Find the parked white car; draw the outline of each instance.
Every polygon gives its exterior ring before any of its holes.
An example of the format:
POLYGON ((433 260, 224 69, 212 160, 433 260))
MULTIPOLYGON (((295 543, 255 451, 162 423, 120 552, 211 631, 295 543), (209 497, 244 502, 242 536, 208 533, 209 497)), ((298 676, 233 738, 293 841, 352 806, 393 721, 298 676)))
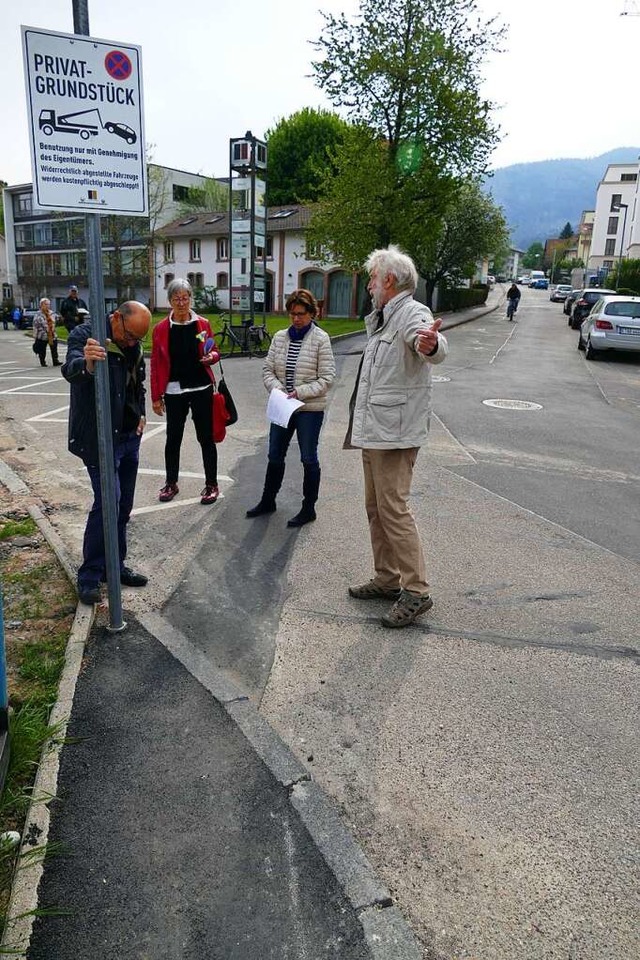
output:
POLYGON ((626 297, 617 295, 604 297, 595 302, 590 312, 581 324, 578 345, 578 349, 585 350, 586 359, 594 360, 606 350, 640 351, 640 297, 626 297))

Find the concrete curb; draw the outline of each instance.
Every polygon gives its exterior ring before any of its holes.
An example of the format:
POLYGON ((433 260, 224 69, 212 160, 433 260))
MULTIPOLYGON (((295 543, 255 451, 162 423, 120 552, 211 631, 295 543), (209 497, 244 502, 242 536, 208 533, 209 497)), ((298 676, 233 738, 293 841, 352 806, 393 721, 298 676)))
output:
MULTIPOLYGON (((421 960, 422 951, 408 924, 393 903, 390 893, 377 877, 372 866, 343 822, 336 804, 313 782, 308 771, 240 689, 209 662, 202 652, 157 613, 150 611, 137 616, 139 621, 221 704, 277 781, 289 791, 291 803, 358 916, 373 960, 421 960)), ((23 863, 15 873, 2 947, 23 960, 29 947, 34 915, 38 905, 38 887, 43 871, 42 857, 34 856, 34 849, 43 850, 47 842, 50 821, 49 802, 56 796, 60 753, 63 745, 85 647, 93 622, 95 608, 78 604, 65 654, 65 662, 50 723, 58 726, 55 743, 45 746, 34 785, 33 800, 25 824, 20 851, 23 863)), ((40 508, 32 502, 25 505, 73 583, 75 572, 62 541, 40 508)), ((0 481, 14 494, 29 496, 29 487, 0 459, 0 481)))
POLYGON ((313 841, 359 917, 373 960, 421 960, 422 951, 407 922, 393 905, 390 893, 377 877, 372 866, 342 820, 337 806, 312 779, 308 771, 248 698, 235 684, 214 668, 201 651, 156 612, 138 614, 139 623, 152 635, 219 701, 277 781, 288 789, 292 805, 305 825, 313 841))
MULTIPOLYGON (((52 709, 49 724, 56 729, 55 739, 44 746, 34 785, 31 803, 22 836, 18 864, 14 876, 10 900, 7 911, 7 921, 1 947, 15 957, 24 958, 29 946, 35 911, 38 905, 38 887, 43 871, 43 855, 48 839, 50 819, 49 803, 56 795, 60 753, 64 742, 85 647, 93 622, 95 608, 78 604, 65 652, 65 660, 58 688, 57 699, 52 709)), ((26 507, 72 582, 75 580, 75 572, 59 536, 38 505, 32 501, 26 507)), ((13 494, 30 495, 29 487, 0 459, 0 480, 13 494)))

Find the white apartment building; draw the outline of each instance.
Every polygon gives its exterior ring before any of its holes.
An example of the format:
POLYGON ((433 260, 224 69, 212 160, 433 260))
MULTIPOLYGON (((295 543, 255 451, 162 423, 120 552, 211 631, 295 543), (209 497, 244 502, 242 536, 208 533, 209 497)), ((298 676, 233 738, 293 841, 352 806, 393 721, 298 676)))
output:
MULTIPOLYGON (((45 210, 34 206, 32 183, 5 187, 4 192, 4 208, 7 282, 17 303, 25 307, 36 306, 41 296, 48 296, 57 308, 67 294, 70 283, 78 284, 81 298, 88 300, 88 284, 84 224, 84 216, 80 213, 45 210)), ((207 182, 204 176, 153 164, 149 164, 150 220, 139 217, 101 217, 105 308, 109 312, 117 306, 117 292, 146 303, 152 300, 154 266, 149 234, 176 217, 190 190, 201 188, 207 182)))
MULTIPOLYGON (((310 209, 298 204, 268 208, 266 232, 267 255, 265 300, 267 312, 284 312, 287 295, 297 288, 308 288, 321 303, 322 316, 350 317, 359 315, 366 280, 336 264, 323 263, 319 251, 311 249, 305 238, 305 230, 310 218, 310 209)), ((174 278, 187 278, 194 287, 215 287, 218 293, 218 302, 223 309, 229 310, 229 228, 227 212, 213 212, 179 218, 162 229, 162 240, 156 244, 156 302, 158 306, 167 305, 166 288, 174 278)))
POLYGON ((587 275, 601 274, 604 278, 620 258, 640 258, 640 227, 636 215, 638 196, 638 174, 640 170, 640 163, 636 162, 629 164, 612 164, 608 166, 603 178, 598 185, 595 211, 586 271, 587 275))

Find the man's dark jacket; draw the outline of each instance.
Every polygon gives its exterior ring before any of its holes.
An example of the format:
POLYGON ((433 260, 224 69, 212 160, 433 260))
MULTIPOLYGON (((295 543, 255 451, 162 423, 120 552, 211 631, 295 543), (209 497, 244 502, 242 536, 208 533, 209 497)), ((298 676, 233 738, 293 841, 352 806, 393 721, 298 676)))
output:
MULTIPOLYGON (((98 444, 94 376, 87 371, 83 352, 87 341, 92 335, 91 324, 87 322, 75 328, 69 336, 65 363, 60 370, 71 385, 69 421, 68 448, 71 453, 81 458, 87 464, 98 465, 98 444)), ((110 342, 107 352, 113 443, 115 447, 121 436, 124 416, 128 371, 125 355, 115 343, 110 342)), ((145 415, 145 363, 142 347, 138 346, 139 354, 134 370, 134 387, 141 416, 145 415)), ((110 326, 107 322, 107 338, 112 336, 110 326)))
POLYGON ((78 315, 78 310, 82 308, 86 310, 87 306, 84 300, 79 297, 75 298, 67 297, 62 302, 60 306, 60 313, 65 327, 70 332, 77 326, 81 324, 82 320, 78 315))

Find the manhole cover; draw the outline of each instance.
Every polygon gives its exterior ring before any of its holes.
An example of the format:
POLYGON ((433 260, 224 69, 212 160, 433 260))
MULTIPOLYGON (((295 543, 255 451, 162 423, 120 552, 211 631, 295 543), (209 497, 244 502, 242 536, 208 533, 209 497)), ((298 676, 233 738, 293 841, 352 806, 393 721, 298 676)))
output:
POLYGON ((450 382, 450 378, 446 376, 433 376, 432 378, 432 382, 450 382))
POLYGON ((534 402, 511 399, 485 399, 482 404, 492 407, 513 410, 542 410, 542 405, 534 402))

